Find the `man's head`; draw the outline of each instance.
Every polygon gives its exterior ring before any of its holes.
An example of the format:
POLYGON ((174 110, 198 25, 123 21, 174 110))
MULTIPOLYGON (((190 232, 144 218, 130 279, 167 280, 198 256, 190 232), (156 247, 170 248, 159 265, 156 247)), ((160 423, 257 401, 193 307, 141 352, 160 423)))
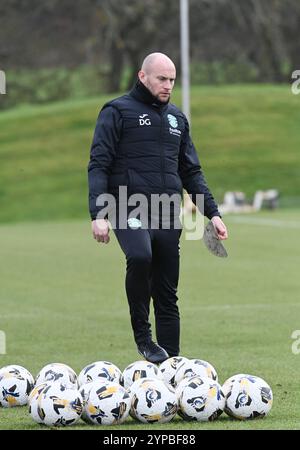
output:
POLYGON ((173 89, 176 76, 176 69, 174 64, 171 59, 164 54, 160 53, 150 53, 144 60, 141 68, 138 74, 139 79, 160 102, 165 103, 169 101, 172 90, 173 89))

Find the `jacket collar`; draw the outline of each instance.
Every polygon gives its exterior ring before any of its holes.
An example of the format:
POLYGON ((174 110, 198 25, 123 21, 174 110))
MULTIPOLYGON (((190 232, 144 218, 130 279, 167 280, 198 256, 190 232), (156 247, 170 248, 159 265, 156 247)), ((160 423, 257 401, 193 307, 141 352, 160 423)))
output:
POLYGON ((151 105, 160 109, 163 109, 168 106, 168 103, 164 103, 159 100, 154 96, 152 94, 146 86, 139 80, 138 79, 133 89, 128 93, 137 100, 144 103, 151 105))

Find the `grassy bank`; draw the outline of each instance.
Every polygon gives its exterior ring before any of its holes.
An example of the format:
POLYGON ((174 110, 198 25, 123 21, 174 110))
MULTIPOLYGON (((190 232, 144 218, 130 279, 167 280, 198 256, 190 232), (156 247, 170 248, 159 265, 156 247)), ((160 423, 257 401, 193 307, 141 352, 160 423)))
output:
MULTIPOLYGON (((208 183, 216 198, 220 203, 226 190, 243 190, 250 199, 257 189, 277 188, 280 192, 282 205, 299 205, 300 185, 298 170, 300 139, 299 127, 300 119, 299 96, 292 95, 289 86, 273 86, 253 85, 245 86, 234 85, 213 87, 193 87, 192 92, 192 133, 208 183)), ((99 109, 108 96, 83 100, 60 102, 42 106, 26 106, 0 113, 0 222, 11 221, 88 217, 87 202, 87 182, 86 169, 89 157, 89 150, 99 109)), ((174 103, 180 104, 180 92, 176 91, 173 98, 174 103)))

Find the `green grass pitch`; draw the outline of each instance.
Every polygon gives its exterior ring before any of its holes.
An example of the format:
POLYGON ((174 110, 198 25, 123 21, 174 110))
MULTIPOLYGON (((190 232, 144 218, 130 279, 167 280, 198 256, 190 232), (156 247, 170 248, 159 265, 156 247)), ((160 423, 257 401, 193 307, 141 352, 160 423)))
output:
MULTIPOLYGON (((270 414, 262 420, 243 422, 232 420, 224 414, 214 423, 188 423, 177 417, 167 425, 145 425, 129 419, 117 429, 178 430, 224 429, 300 429, 299 355, 292 352, 292 332, 300 328, 299 225, 300 213, 295 210, 279 210, 272 213, 238 216, 225 216, 231 238, 225 244, 229 253, 229 259, 219 259, 209 254, 201 241, 181 241, 181 272, 179 289, 181 320, 181 355, 191 358, 206 359, 216 368, 221 384, 228 377, 237 373, 250 373, 264 378, 273 389, 274 403, 270 414)), ((0 230, 1 265, 0 270, 0 329, 6 333, 6 354, 0 356, 0 367, 9 364, 22 364, 35 375, 48 362, 62 362, 68 364, 78 373, 88 363, 98 360, 112 361, 122 370, 130 363, 139 359, 133 340, 124 288, 125 260, 113 236, 109 246, 99 245, 92 239, 89 220, 79 220, 34 223, 2 224, 0 230)), ((0 408, 0 429, 43 429, 31 420, 26 407, 0 408)), ((81 421, 70 429, 87 429, 92 428, 81 421)))

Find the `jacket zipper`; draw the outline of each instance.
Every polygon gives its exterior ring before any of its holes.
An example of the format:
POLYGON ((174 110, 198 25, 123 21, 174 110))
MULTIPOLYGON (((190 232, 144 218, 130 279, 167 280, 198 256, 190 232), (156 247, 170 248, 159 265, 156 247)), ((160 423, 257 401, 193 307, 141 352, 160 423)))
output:
POLYGON ((161 121, 160 126, 160 130, 159 143, 160 151, 161 171, 161 177, 163 189, 163 192, 165 192, 165 188, 166 184, 165 179, 165 162, 162 138, 163 136, 163 119, 162 112, 163 111, 159 110, 160 120, 161 121))

